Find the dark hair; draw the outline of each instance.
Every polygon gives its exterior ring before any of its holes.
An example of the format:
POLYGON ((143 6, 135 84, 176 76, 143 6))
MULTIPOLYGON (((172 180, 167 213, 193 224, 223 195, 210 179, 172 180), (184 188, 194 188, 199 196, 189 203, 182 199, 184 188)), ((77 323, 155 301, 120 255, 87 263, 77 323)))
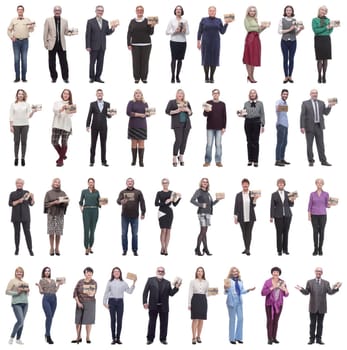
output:
POLYGON ((98 91, 103 92, 103 90, 99 88, 99 89, 96 90, 96 92, 100 92, 98 91))
POLYGON ((50 270, 49 277, 50 279, 51 277, 51 271, 50 267, 46 267, 48 266, 44 267, 41 274, 41 278, 44 278, 45 276, 45 270, 48 269, 50 270))
POLYGON ((69 105, 72 105, 73 103, 71 90, 67 89, 64 89, 61 94, 61 98, 63 99, 63 95, 64 91, 68 91, 69 93, 69 99, 68 101, 69 105))
POLYGON ((281 269, 278 267, 273 267, 271 270, 271 274, 276 271, 280 274, 278 275, 281 275, 281 269))
POLYGON ((174 15, 176 15, 176 10, 178 7, 181 8, 181 15, 183 16, 184 15, 184 11, 182 6, 181 5, 177 5, 174 10, 174 15))
POLYGON ((248 179, 247 178, 243 178, 245 179, 242 179, 241 184, 246 183, 249 185, 250 183, 248 179))
POLYGON ((281 91, 281 95, 285 92, 289 93, 290 92, 286 89, 282 89, 281 91))
POLYGON ((18 5, 17 7, 17 11, 19 8, 22 8, 24 12, 24 6, 22 5, 18 5))
POLYGON ((89 183, 89 181, 93 181, 94 185, 93 187, 93 191, 91 192, 96 192, 95 185, 95 179, 93 178, 88 178, 87 182, 89 183))
POLYGON ((199 266, 196 270, 195 274, 195 278, 198 278, 197 274, 199 269, 202 269, 203 272, 202 279, 205 280, 205 271, 203 267, 199 266))
POLYGON ((86 272, 91 272, 93 275, 94 272, 92 268, 90 267, 86 267, 83 271, 84 275, 86 272))
POLYGON ((114 271, 117 270, 120 272, 119 280, 122 281, 123 281, 122 274, 122 272, 120 268, 119 267, 115 267, 112 269, 110 281, 113 281, 115 279, 113 275, 114 271))
POLYGON ((292 17, 296 16, 295 15, 294 12, 294 8, 290 5, 286 5, 288 6, 285 6, 284 10, 283 17, 286 17, 286 9, 289 8, 292 10, 292 17))

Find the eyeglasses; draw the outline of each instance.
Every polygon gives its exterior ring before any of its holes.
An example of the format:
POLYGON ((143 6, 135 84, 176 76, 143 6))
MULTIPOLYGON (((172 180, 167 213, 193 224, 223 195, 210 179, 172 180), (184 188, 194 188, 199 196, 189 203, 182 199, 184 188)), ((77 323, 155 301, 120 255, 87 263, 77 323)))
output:
POLYGON ((317 270, 314 272, 319 273, 323 273, 323 271, 321 270, 317 270))
POLYGON ((163 274, 166 272, 163 270, 157 270, 158 273, 163 274))
POLYGON ((170 183, 168 182, 162 182, 163 185, 168 184, 170 183))

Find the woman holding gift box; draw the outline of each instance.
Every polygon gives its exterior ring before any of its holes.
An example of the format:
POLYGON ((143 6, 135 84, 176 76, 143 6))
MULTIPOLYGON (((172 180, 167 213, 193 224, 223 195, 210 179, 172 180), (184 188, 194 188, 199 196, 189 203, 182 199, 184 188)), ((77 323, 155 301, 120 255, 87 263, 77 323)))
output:
POLYGON ((312 19, 312 29, 315 35, 314 40, 315 55, 317 61, 318 83, 326 83, 326 73, 328 64, 328 60, 332 58, 331 49, 331 42, 330 35, 333 30, 333 26, 330 21, 326 16, 328 12, 327 6, 321 6, 318 10, 317 17, 312 19))
POLYGON ((80 199, 79 203, 80 209, 82 213, 83 218, 84 234, 84 239, 85 255, 90 255, 88 254, 93 252, 92 248, 94 243, 94 235, 98 219, 100 203, 99 202, 100 196, 99 191, 95 189, 95 180, 92 178, 88 178, 88 188, 83 190, 82 190, 80 199))
POLYGON ((139 156, 139 163, 140 167, 144 166, 143 160, 144 156, 144 143, 147 138, 147 123, 146 118, 150 115, 147 111, 148 105, 145 101, 141 90, 135 89, 133 100, 129 101, 126 112, 129 117, 128 130, 128 137, 131 141, 132 161, 131 165, 133 166, 136 165, 137 156, 137 152, 139 156))
POLYGON ((205 277, 205 271, 203 267, 197 267, 195 274, 195 279, 190 282, 189 290, 188 303, 188 308, 191 312, 192 326, 192 344, 201 343, 201 338, 200 338, 203 326, 203 321, 207 319, 207 299, 209 284, 205 277))
POLYGON ((265 306, 267 321, 267 326, 268 344, 270 345, 274 343, 278 345, 277 334, 278 322, 280 317, 283 305, 283 298, 289 295, 286 284, 279 276, 281 275, 281 269, 278 267, 272 267, 271 272, 272 278, 266 280, 262 289, 261 294, 263 296, 265 296, 265 306))
POLYGON ((226 302, 228 310, 229 318, 229 340, 231 344, 236 344, 236 342, 243 344, 243 302, 242 295, 254 290, 255 287, 247 289, 244 288, 241 278, 239 269, 236 267, 232 267, 229 272, 227 279, 225 279, 224 284, 225 294, 227 294, 227 298, 226 302))
POLYGON ((220 48, 220 34, 224 34, 226 32, 228 25, 227 23, 223 24, 221 19, 216 17, 216 7, 210 6, 208 9, 208 17, 203 18, 200 22, 197 37, 197 46, 200 51, 201 49, 202 63, 204 68, 205 76, 205 83, 214 83, 214 74, 217 66, 219 66, 220 48))
POLYGON ((41 274, 41 279, 37 285, 41 294, 43 294, 42 305, 46 316, 46 320, 45 324, 46 328, 45 335, 46 342, 49 344, 54 344, 53 340, 52 340, 50 331, 51 331, 52 320, 56 309, 57 303, 56 293, 61 285, 64 284, 62 280, 56 281, 51 278, 51 269, 48 267, 44 267, 41 274))
POLYGON ((261 65, 261 44, 260 40, 259 35, 266 27, 266 26, 258 24, 257 14, 257 10, 255 6, 251 6, 247 8, 245 20, 244 21, 244 25, 247 32, 248 33, 245 40, 243 59, 243 63, 246 65, 247 73, 248 73, 247 80, 252 83, 258 82, 254 78, 254 68, 261 65))
POLYGON ((185 94, 183 90, 179 89, 176 93, 176 99, 169 101, 165 111, 167 115, 171 115, 171 129, 173 129, 175 134, 175 141, 173 147, 173 158, 172 165, 176 168, 179 160, 180 165, 184 167, 184 161, 183 159, 186 147, 188 137, 191 127, 190 117, 192 114, 190 103, 185 99, 185 94))
POLYGON ((202 178, 199 184, 199 188, 194 194, 190 202, 194 205, 198 207, 198 217, 200 224, 200 232, 197 239, 197 245, 195 249, 195 254, 200 256, 205 254, 209 256, 212 255, 209 251, 207 244, 207 232, 208 228, 211 224, 211 217, 213 213, 213 206, 219 202, 219 199, 213 199, 209 192, 209 180, 206 178, 202 178), (203 250, 201 254, 200 247, 202 242, 203 246, 203 250))
POLYGON ((37 110, 33 108, 26 102, 27 98, 27 93, 22 89, 18 89, 16 93, 16 97, 15 102, 11 104, 10 111, 10 130, 14 136, 14 157, 15 155, 14 165, 18 167, 18 161, 19 147, 21 144, 21 165, 25 167, 25 158, 27 142, 27 137, 29 129, 29 120, 37 110))
POLYGON ((318 254, 323 255, 322 249, 324 238, 324 232, 327 220, 327 215, 326 208, 330 208, 329 199, 329 195, 327 192, 323 191, 324 181, 323 179, 317 178, 315 182, 317 189, 310 194, 308 209, 308 220, 311 221, 313 232, 314 248, 313 255, 315 256, 318 254))
POLYGON ((54 178, 52 184, 52 189, 46 193, 44 201, 44 213, 47 214, 47 232, 49 236, 50 248, 50 255, 53 256, 54 254, 58 256, 61 254, 59 249, 61 236, 63 235, 64 222, 64 218, 69 200, 65 192, 61 190, 61 182, 59 178, 54 178), (55 247, 53 246, 55 241, 55 247))
POLYGON ((52 130, 51 142, 59 156, 55 164, 59 167, 64 165, 64 160, 67 158, 66 155, 68 144, 68 139, 72 131, 72 125, 71 118, 76 111, 73 106, 72 94, 69 89, 64 89, 61 94, 61 101, 56 101, 53 107, 54 117, 53 121, 52 130))
POLYGON ((134 291, 136 279, 133 280, 133 283, 130 288, 127 283, 123 280, 122 275, 122 270, 118 267, 114 267, 111 273, 111 277, 107 284, 103 299, 103 303, 105 307, 109 310, 111 321, 112 345, 117 344, 123 344, 120 340, 120 336, 122 328, 122 323, 124 307, 124 292, 130 294, 134 291))
POLYGON ((12 298, 11 304, 17 321, 14 326, 8 343, 13 344, 15 338, 16 343, 22 345, 24 344, 21 339, 24 324, 24 320, 28 309, 28 295, 30 290, 28 284, 23 281, 24 273, 24 269, 21 267, 17 267, 15 271, 15 277, 9 281, 6 290, 6 294, 11 296, 12 298))

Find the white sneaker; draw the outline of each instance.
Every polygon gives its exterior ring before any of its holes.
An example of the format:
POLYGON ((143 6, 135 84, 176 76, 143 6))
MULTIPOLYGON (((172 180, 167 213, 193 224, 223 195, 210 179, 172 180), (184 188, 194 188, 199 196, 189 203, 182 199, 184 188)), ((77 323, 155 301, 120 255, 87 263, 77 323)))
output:
POLYGON ((17 338, 16 343, 20 345, 24 345, 24 343, 20 340, 22 339, 18 339, 17 338))
POLYGON ((11 337, 8 342, 8 344, 13 344, 14 338, 11 337))

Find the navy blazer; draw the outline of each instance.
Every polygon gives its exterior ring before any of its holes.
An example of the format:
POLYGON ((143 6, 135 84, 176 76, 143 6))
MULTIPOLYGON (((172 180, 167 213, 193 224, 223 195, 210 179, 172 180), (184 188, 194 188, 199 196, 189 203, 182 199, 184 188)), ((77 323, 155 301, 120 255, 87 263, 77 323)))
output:
MULTIPOLYGON (((305 101, 302 103, 300 121, 300 127, 301 129, 305 129, 305 132, 313 132, 314 130, 315 123, 314 118, 314 111, 313 106, 311 98, 310 100, 305 101)), ((325 124, 324 115, 328 115, 330 113, 331 107, 326 107, 324 102, 320 100, 317 100, 318 104, 318 109, 320 124, 321 129, 325 129, 325 124)))
POLYGON ((111 116, 107 114, 107 109, 110 108, 110 103, 103 101, 104 103, 103 109, 100 113, 99 107, 97 101, 95 101, 90 103, 90 106, 87 119, 86 125, 87 129, 91 124, 91 128, 96 129, 107 129, 107 118, 110 118, 111 116))
MULTIPOLYGON (((243 203, 243 197, 242 192, 240 192, 236 195, 235 202, 234 211, 234 215, 236 215, 238 219, 238 222, 244 222, 243 203)), ((254 208, 257 205, 253 203, 253 199, 250 194, 250 192, 249 191, 250 205, 250 222, 252 222, 256 221, 256 218, 254 208)))
POLYGON ((162 312, 169 312, 169 296, 173 296, 180 290, 176 287, 172 288, 170 283, 168 280, 164 279, 160 282, 157 277, 152 277, 148 279, 143 292, 143 304, 149 304, 149 310, 158 310, 159 307, 162 312), (162 283, 161 290, 159 288, 159 284, 162 283), (148 298, 148 293, 149 295, 149 301, 148 298))
POLYGON ((110 29, 108 21, 102 19, 102 26, 100 30, 100 28, 96 18, 92 18, 87 21, 86 34, 86 49, 90 48, 92 50, 101 50, 105 51, 106 49, 106 36, 111 34, 115 31, 111 27, 110 29))
POLYGON ((277 192, 272 193, 271 199, 270 210, 270 218, 282 218, 283 216, 289 217, 293 216, 290 207, 294 206, 294 202, 289 200, 288 195, 289 191, 284 191, 284 202, 282 202, 282 200, 280 196, 279 191, 275 191, 277 192), (283 207, 284 209, 284 216, 283 214, 283 207))

